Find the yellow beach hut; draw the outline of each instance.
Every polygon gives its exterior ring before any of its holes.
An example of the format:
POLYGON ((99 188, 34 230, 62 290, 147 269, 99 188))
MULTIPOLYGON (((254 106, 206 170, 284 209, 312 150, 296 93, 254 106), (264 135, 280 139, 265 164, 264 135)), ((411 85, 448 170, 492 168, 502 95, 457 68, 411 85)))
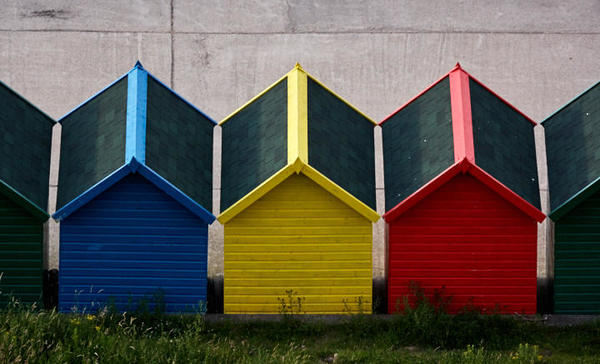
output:
POLYGON ((372 225, 379 217, 375 211, 374 130, 375 122, 335 94, 297 65, 294 69, 221 122, 222 130, 221 214, 218 218, 224 226, 224 313, 240 314, 259 313, 291 313, 330 314, 358 312, 371 313, 372 295, 372 225))

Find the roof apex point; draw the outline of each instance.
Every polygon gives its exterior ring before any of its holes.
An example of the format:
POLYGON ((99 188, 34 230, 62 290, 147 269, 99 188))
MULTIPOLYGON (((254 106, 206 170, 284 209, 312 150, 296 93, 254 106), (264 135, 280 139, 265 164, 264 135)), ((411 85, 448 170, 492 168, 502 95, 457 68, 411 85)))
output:
POLYGON ((137 68, 144 69, 144 68, 140 61, 138 60, 137 60, 134 66, 134 68, 137 68))
POLYGON ((295 66, 293 67, 296 69, 303 70, 303 69, 299 62, 296 62, 295 66))
POLYGON ((298 157, 294 162, 292 165, 294 170, 296 174, 299 174, 303 168, 304 167, 304 163, 300 157, 298 157))
POLYGON ((455 69, 462 69, 462 68, 459 62, 457 62, 454 68, 455 69))

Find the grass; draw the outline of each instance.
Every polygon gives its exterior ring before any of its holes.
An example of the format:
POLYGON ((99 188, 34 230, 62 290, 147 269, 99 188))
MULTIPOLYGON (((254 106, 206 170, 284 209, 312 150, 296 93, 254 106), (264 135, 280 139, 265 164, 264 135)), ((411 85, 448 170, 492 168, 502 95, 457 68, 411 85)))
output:
POLYGON ((434 305, 422 304, 415 308, 408 307, 403 314, 387 319, 368 315, 348 315, 341 321, 331 322, 299 320, 296 315, 283 314, 281 320, 268 322, 263 321, 245 322, 230 320, 208 323, 202 315, 164 315, 157 313, 120 314, 103 311, 95 315, 77 314, 61 314, 13 304, 0 312, 0 362, 59 363, 93 363, 97 362, 124 363, 175 363, 179 362, 250 363, 313 363, 318 362, 355 363, 387 362, 411 363, 600 363, 600 322, 574 327, 549 327, 515 318, 466 312, 458 315, 448 315, 434 305))

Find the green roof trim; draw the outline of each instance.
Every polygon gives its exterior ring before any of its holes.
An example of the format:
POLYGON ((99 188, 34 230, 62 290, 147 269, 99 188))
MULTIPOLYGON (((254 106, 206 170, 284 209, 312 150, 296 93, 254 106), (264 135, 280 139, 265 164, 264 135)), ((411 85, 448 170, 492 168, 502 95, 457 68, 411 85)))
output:
POLYGON ((48 203, 48 189, 50 166, 50 159, 52 136, 52 129, 55 123, 52 119, 3 83, 0 83, 0 161, 0 180, 13 188, 37 206, 43 206, 45 211, 48 203))
POLYGON ((469 82, 475 158, 476 164, 506 186, 538 209, 540 208, 540 201, 534 131, 534 125, 523 115, 470 77, 469 82))
POLYGON ((374 144, 374 124, 338 97, 308 77, 307 85, 308 117, 308 161, 310 165, 355 197, 375 210, 375 167, 374 144))
POLYGON ((152 77, 148 77, 147 91, 146 134, 146 164, 160 175, 201 205, 209 209, 212 205, 212 180, 213 138, 214 122, 184 101, 168 88, 152 77))
POLYGON ((287 77, 259 97, 228 118, 226 123, 222 123, 222 160, 221 183, 221 211, 225 211, 229 207, 241 199, 259 185, 275 174, 287 164, 287 107, 288 103, 287 86, 287 77))
POLYGON ((37 205, 3 181, 0 180, 0 194, 1 194, 31 214, 33 218, 34 218, 40 222, 44 222, 49 219, 49 215, 46 210, 37 205))
POLYGON ((549 216, 553 221, 557 221, 566 215, 571 211, 589 198, 595 195, 600 189, 600 177, 582 189, 576 194, 552 211, 552 212, 549 216))
POLYGON ((59 209, 117 169, 124 163, 125 155, 127 93, 128 77, 123 77, 60 120, 62 127, 61 147, 57 204, 57 209, 59 209))
POLYGON ((452 122, 449 78, 445 77, 432 87, 390 117, 382 124, 385 185, 385 210, 389 211, 416 191, 454 164, 454 148, 452 122))
POLYGON ((597 181, 600 176, 600 83, 597 83, 542 122, 545 132, 551 211, 562 209, 565 204, 597 181))

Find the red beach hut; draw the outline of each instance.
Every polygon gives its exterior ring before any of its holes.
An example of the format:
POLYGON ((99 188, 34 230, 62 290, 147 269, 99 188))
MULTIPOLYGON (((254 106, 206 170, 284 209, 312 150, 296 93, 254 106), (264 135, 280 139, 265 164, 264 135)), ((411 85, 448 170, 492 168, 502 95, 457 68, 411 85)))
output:
POLYGON ((458 64, 454 69, 380 123, 383 135, 386 200, 386 212, 383 217, 389 225, 388 264, 388 311, 392 313, 402 309, 405 297, 411 297, 411 285, 416 284, 428 295, 438 290, 449 299, 448 312, 456 313, 466 306, 473 306, 485 312, 515 313, 536 313, 536 264, 537 224, 545 218, 540 206, 533 127, 535 123, 467 73, 458 64))

